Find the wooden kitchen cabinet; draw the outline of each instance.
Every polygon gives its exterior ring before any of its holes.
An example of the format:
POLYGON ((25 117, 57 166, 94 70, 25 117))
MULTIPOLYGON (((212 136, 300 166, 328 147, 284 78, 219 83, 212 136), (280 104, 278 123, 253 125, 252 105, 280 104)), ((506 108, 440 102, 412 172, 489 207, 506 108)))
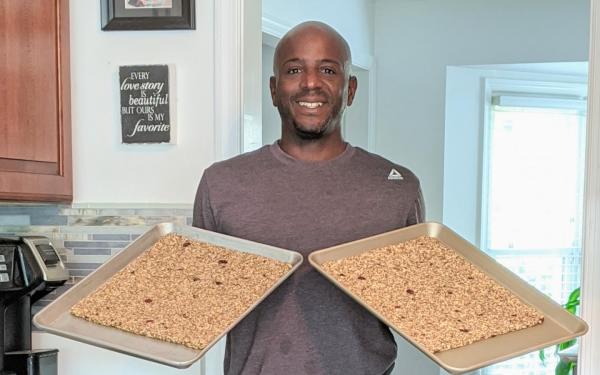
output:
POLYGON ((0 0, 0 200, 72 202, 72 177, 70 99, 69 40, 69 15, 68 0, 0 0))

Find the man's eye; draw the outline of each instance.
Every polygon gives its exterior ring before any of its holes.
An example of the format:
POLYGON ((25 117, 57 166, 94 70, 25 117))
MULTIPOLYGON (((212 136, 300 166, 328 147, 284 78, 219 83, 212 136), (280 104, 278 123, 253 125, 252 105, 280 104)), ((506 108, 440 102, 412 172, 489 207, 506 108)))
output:
POLYGON ((289 68, 287 71, 288 74, 296 74, 300 72, 300 69, 298 68, 289 68))
POLYGON ((336 74, 335 70, 331 68, 327 67, 323 67, 322 69, 321 67, 321 71, 326 74, 332 74, 330 75, 336 74))

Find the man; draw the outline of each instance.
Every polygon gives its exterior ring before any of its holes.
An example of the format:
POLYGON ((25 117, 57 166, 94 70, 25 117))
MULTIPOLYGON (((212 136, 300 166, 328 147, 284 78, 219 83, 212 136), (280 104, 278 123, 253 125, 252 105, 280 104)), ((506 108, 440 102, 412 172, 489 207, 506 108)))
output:
MULTIPOLYGON (((357 78, 350 76, 351 56, 348 44, 333 28, 319 22, 308 22, 296 26, 283 37, 276 48, 270 87, 273 103, 278 109, 282 123, 282 137, 276 143, 213 165, 204 172, 195 201, 193 226, 300 252, 306 258, 312 251, 414 224, 424 219, 419 182, 409 170, 344 142, 341 135, 341 119, 346 106, 352 103, 357 86, 357 78)), ((226 343, 225 375, 298 374, 320 375, 388 374, 393 366, 397 347, 389 329, 368 312, 321 276, 306 261, 293 275, 230 332, 226 343)))

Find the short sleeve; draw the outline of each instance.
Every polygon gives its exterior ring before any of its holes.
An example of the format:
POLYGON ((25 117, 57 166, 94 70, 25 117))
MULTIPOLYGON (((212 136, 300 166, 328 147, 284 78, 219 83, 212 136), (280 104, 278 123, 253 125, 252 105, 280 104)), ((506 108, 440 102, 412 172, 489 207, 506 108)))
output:
POLYGON ((205 170, 198 187, 193 208, 193 215, 192 226, 213 231, 217 231, 216 223, 211 206, 207 174, 205 170))
POLYGON ((406 221, 406 226, 414 225, 420 223, 424 222, 425 218, 425 209, 423 197, 421 189, 420 190, 420 186, 418 190, 417 196, 413 203, 406 221))

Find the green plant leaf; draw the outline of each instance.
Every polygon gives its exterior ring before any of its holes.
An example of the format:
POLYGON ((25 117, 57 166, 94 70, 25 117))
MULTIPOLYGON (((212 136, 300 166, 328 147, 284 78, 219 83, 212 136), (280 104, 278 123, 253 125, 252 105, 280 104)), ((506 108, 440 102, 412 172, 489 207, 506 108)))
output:
POLYGON ((540 351, 539 349, 538 355, 541 361, 544 366, 546 365, 545 360, 545 349, 541 349, 540 351))
POLYGON ((574 315, 576 314, 576 306, 569 306, 571 307, 566 307, 566 310, 570 313, 574 315))
POLYGON ((560 361, 556 367, 555 371, 555 375, 570 375, 573 367, 575 365, 572 363, 567 363, 560 361))
POLYGON ((580 287, 578 287, 571 292, 567 301, 567 305, 570 302, 575 301, 579 301, 580 299, 580 287))
POLYGON ((575 345, 576 344, 576 340, 575 339, 573 340, 569 340, 571 341, 564 342, 558 345, 558 350, 560 351, 566 349, 575 345))
POLYGON ((567 303, 563 306, 566 308, 579 306, 580 305, 580 301, 571 301, 567 303))

